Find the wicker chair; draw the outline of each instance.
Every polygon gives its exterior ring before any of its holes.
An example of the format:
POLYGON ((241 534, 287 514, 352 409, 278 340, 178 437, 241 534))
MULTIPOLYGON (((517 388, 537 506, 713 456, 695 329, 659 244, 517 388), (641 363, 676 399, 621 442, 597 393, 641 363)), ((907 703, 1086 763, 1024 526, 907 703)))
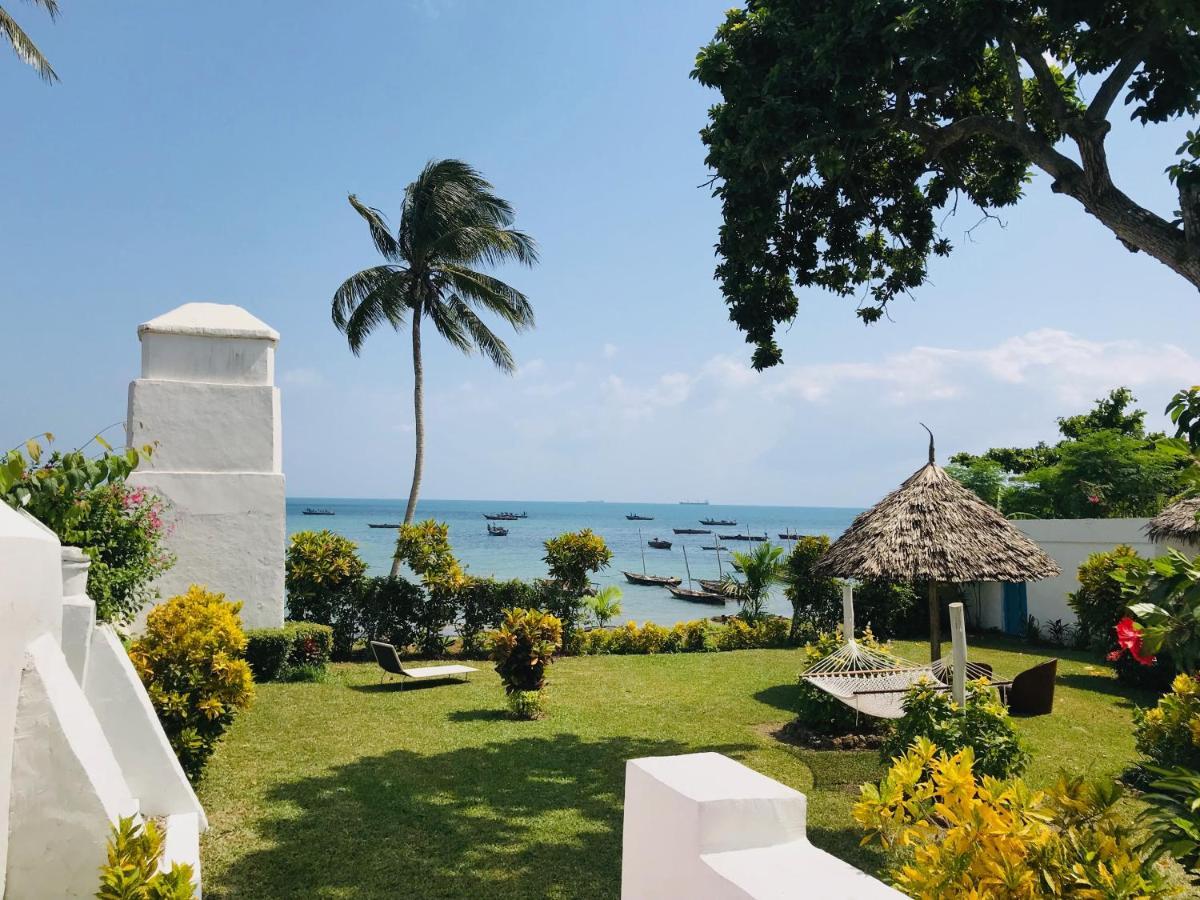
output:
POLYGON ((1005 700, 1011 713, 1015 715, 1034 716, 1052 713, 1057 667, 1057 659, 1053 659, 1035 666, 1017 675, 1005 693, 1005 700))

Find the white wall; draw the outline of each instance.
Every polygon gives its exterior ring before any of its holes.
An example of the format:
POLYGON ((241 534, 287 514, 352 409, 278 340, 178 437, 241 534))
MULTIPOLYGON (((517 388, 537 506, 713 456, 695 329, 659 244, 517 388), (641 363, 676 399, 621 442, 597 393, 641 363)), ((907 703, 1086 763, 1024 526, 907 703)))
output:
MULTIPOLYGON (((1080 566, 1091 554, 1108 551, 1121 544, 1129 545, 1142 556, 1153 557, 1166 553, 1166 546, 1152 543, 1144 534, 1148 518, 1124 518, 1120 519, 1059 519, 1013 520, 1013 524, 1037 543, 1061 568, 1062 574, 1054 578, 1026 583, 1028 614, 1037 618, 1042 625, 1059 618, 1066 622, 1075 622, 1075 615, 1068 605, 1067 596, 1078 588, 1077 572, 1080 566)), ((981 599, 981 624, 985 627, 1003 627, 1003 587, 996 583, 983 583, 979 588, 981 599)))
POLYGON ((811 844, 806 837, 806 796, 718 753, 709 753, 643 758, 626 762, 621 900, 662 900, 666 898, 703 898, 707 900, 894 900, 904 895, 811 844))

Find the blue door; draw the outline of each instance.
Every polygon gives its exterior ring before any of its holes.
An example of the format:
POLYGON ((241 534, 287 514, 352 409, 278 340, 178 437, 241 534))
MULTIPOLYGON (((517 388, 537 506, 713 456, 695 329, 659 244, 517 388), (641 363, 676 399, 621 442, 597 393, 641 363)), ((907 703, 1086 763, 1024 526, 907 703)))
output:
POLYGON ((1003 584, 1003 628, 1007 634, 1020 636, 1025 634, 1028 612, 1026 582, 1003 584))

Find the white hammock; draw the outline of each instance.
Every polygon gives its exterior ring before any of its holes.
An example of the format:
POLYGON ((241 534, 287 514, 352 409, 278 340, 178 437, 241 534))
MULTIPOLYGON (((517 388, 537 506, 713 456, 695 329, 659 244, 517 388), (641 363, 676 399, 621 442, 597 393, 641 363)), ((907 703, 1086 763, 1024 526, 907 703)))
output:
MULTIPOLYGON (((927 682, 939 690, 948 690, 952 677, 952 662, 945 658, 926 664, 917 664, 892 654, 860 645, 854 638, 854 621, 851 585, 845 585, 843 589, 844 633, 850 638, 842 647, 818 661, 801 675, 804 680, 841 701, 860 713, 880 718, 900 718, 903 714, 903 704, 907 690, 917 683, 927 682)), ((964 667, 966 680, 984 678, 991 680, 991 671, 986 667, 967 662, 964 667)), ((965 636, 962 650, 965 658, 965 636)))

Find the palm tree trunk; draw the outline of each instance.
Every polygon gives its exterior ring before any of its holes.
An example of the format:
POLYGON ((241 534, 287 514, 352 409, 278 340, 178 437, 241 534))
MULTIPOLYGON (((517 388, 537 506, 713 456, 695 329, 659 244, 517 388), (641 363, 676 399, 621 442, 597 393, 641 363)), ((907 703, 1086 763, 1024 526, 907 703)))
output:
MULTIPOLYGON (((414 382, 413 398, 414 402, 414 418, 415 444, 413 476, 403 524, 411 524, 415 515, 423 469, 424 441, 423 397, 423 365, 421 349, 420 324, 422 312, 419 306, 413 310, 412 327, 412 343, 414 382)), ((391 573, 392 577, 400 577, 401 560, 394 557, 391 573)))

